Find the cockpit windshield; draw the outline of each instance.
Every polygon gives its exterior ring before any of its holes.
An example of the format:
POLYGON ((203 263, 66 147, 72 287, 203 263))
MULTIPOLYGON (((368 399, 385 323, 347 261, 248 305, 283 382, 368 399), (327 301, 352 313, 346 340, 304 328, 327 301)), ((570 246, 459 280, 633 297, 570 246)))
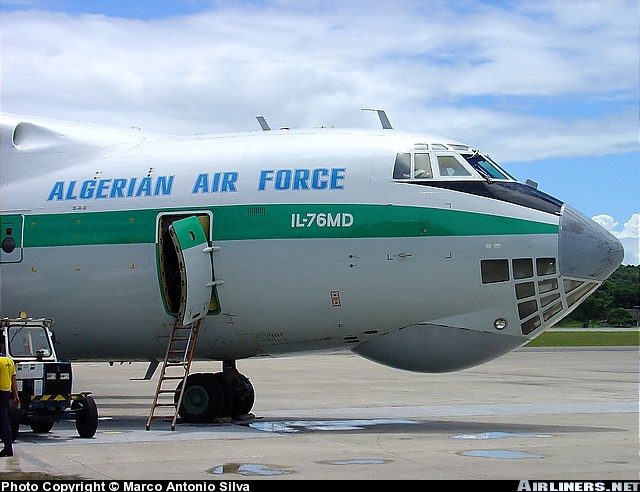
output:
POLYGON ((492 179, 515 180, 515 179, 502 169, 488 156, 484 156, 477 152, 473 154, 462 154, 466 161, 470 163, 472 167, 482 175, 492 179))
POLYGON ((420 146, 420 151, 397 152, 393 170, 393 180, 407 180, 424 182, 429 181, 465 181, 482 179, 490 183, 494 180, 509 181, 518 181, 489 157, 465 146, 455 146, 463 147, 456 152, 446 148, 441 144, 416 144, 416 148, 420 146), (441 146, 447 150, 440 150, 441 146))

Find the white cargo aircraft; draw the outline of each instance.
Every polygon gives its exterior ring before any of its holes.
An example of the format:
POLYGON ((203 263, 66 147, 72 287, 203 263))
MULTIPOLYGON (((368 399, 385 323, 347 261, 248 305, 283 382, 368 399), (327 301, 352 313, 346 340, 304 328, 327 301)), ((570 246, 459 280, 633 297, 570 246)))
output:
POLYGON ((375 131, 325 129, 271 130, 263 117, 258 118, 263 131, 221 135, 176 137, 5 114, 1 115, 0 209, 0 316, 15 316, 19 311, 55 319, 56 351, 66 360, 155 361, 163 358, 175 318, 186 325, 201 319, 195 358, 222 362, 218 375, 191 374, 187 380, 180 414, 184 421, 200 422, 249 412, 254 402, 254 387, 235 367, 238 359, 346 349, 381 364, 416 372, 451 372, 486 362, 525 344, 575 309, 619 266, 624 256, 621 244, 601 227, 561 201, 538 190, 535 183, 520 183, 484 153, 446 137, 398 133, 381 110, 382 129, 375 131))

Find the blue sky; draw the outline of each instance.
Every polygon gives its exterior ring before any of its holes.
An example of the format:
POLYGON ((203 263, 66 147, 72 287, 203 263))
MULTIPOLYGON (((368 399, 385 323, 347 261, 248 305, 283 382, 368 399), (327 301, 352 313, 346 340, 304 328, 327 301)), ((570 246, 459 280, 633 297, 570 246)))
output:
POLYGON ((3 1, 1 7, 5 11, 32 9, 38 9, 50 11, 77 14, 96 14, 114 17, 149 20, 168 18, 181 15, 189 15, 208 10, 214 6, 215 2, 204 0, 41 0, 20 0, 12 1, 3 1))
POLYGON ((625 263, 638 263, 640 164, 638 91, 640 87, 638 38, 639 14, 636 0, 542 0, 538 1, 406 0, 308 0, 225 1, 221 0, 92 1, 88 0, 8 0, 0 4, 2 36, 2 84, 0 99, 3 111, 126 126, 179 134, 257 130, 256 115, 264 114, 273 126, 378 126, 377 118, 359 108, 384 107, 396 129, 444 135, 488 152, 520 180, 534 179, 542 190, 560 198, 600 222, 622 240, 627 252, 625 263))

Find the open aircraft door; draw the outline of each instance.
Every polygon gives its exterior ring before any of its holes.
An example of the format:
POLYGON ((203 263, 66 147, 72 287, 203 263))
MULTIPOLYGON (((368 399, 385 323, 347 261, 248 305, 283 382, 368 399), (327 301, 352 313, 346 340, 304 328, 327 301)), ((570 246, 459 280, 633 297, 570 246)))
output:
POLYGON ((201 220, 198 216, 192 215, 170 221, 166 230, 164 249, 165 253, 161 258, 162 268, 173 272, 162 281, 174 294, 170 295, 169 310, 172 314, 176 314, 180 323, 187 325, 205 316, 211 309, 211 305, 216 297, 213 291, 214 287, 217 283, 213 280, 212 248, 210 246, 201 220), (169 247, 168 238, 172 247, 171 255, 167 250, 169 247))

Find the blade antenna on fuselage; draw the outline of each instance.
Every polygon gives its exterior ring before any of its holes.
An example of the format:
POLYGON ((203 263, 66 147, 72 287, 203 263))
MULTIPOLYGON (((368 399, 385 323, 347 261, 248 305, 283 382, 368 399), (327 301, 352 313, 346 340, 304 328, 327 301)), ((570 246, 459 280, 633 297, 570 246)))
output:
POLYGON ((266 120, 264 117, 265 116, 257 116, 256 118, 260 125, 263 131, 267 131, 271 130, 271 129, 266 120))
POLYGON ((392 129, 392 126, 384 110, 367 108, 365 108, 361 109, 364 111, 373 111, 377 112, 379 118, 383 129, 392 129))

